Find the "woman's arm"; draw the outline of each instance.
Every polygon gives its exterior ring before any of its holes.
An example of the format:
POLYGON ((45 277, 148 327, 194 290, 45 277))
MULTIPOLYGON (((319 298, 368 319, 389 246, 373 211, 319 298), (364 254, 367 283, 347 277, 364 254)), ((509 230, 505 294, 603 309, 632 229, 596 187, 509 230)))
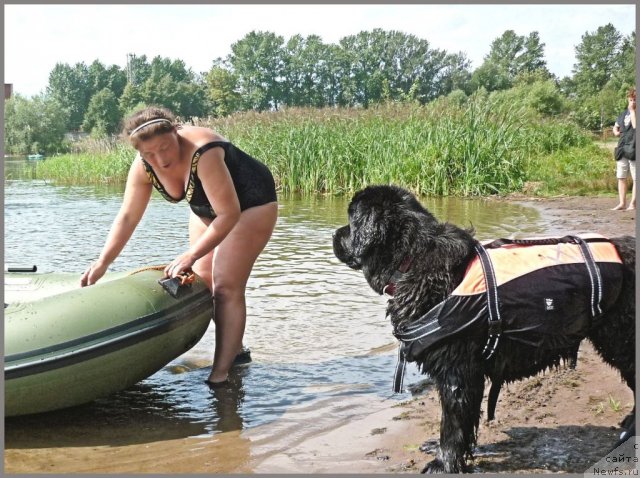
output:
POLYGON ((617 122, 613 125, 612 131, 615 137, 620 136, 621 132, 620 131, 620 127, 617 122))
POLYGON ((198 165, 198 176, 208 199, 215 212, 216 216, 199 239, 184 253, 167 266, 165 273, 172 277, 191 267, 195 261, 202 257, 219 245, 238 222, 241 213, 238 197, 230 174, 224 162, 224 149, 216 147, 205 152, 200 159, 198 165))
POLYGON ((129 170, 122 204, 119 211, 114 220, 104 246, 97 261, 90 265, 81 277, 81 286, 92 285, 103 276, 107 268, 118 256, 130 238, 143 215, 150 198, 152 190, 152 186, 147 177, 140 158, 136 157, 129 170))

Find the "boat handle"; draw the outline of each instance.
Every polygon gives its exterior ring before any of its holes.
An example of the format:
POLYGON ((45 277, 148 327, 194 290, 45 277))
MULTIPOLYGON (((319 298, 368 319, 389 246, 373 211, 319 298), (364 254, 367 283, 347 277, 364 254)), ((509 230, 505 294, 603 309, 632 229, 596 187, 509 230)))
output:
POLYGON ((32 273, 37 272, 37 267, 38 266, 34 265, 30 267, 15 267, 5 266, 5 272, 17 272, 32 273))

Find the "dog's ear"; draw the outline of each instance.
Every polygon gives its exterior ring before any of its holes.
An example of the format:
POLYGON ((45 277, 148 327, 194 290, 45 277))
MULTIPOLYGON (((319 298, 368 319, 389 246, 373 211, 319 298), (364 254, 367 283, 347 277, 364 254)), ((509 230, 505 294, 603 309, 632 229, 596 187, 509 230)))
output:
POLYGON ((350 224, 352 252, 355 257, 360 258, 370 254, 371 249, 375 247, 384 247, 388 239, 388 218, 383 217, 386 212, 377 206, 366 206, 362 203, 357 203, 354 207, 350 217, 351 224, 350 224))

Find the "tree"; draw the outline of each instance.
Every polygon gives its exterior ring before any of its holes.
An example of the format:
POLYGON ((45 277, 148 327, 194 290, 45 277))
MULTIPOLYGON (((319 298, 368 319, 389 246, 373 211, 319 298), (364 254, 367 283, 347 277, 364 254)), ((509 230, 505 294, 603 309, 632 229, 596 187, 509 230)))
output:
POLYGON ((134 83, 127 83, 119 100, 119 107, 123 117, 127 116, 139 109, 142 105, 146 105, 143 98, 141 87, 133 84, 134 83))
POLYGON ((547 74, 549 74, 544 57, 544 48, 545 44, 541 42, 538 31, 534 31, 527 36, 524 42, 524 49, 518 58, 518 67, 516 75, 528 72, 542 71, 547 74))
POLYGON ((68 129, 77 131, 81 127, 91 99, 98 92, 106 88, 110 89, 116 98, 121 96, 126 84, 126 74, 116 64, 107 68, 100 61, 96 60, 88 66, 84 63, 78 63, 73 66, 57 63, 49 76, 49 83, 46 91, 70 112, 68 129))
POLYGON ((626 90, 635 85, 635 32, 624 38, 611 23, 598 28, 595 32, 588 32, 583 35, 580 44, 576 46, 576 62, 573 68, 573 75, 569 91, 573 98, 574 112, 576 119, 581 126, 592 129, 601 129, 613 123, 618 112, 626 106, 626 90))
POLYGON ((471 80, 472 76, 470 72, 470 62, 464 53, 460 52, 456 54, 449 54, 445 57, 443 69, 440 71, 438 79, 438 96, 443 95, 447 95, 456 90, 468 93, 471 91, 471 80))
POLYGON ((128 83, 137 86, 141 85, 148 79, 151 74, 151 65, 148 63, 146 55, 137 56, 134 54, 127 54, 127 77, 128 83))
POLYGON ((104 88, 91 98, 82 126, 83 130, 92 134, 91 136, 102 137, 116 133, 122 118, 121 111, 119 107, 118 100, 113 92, 108 88, 104 88))
POLYGON ((489 53, 485 58, 484 63, 473 73, 472 84, 474 88, 484 87, 488 91, 510 88, 514 83, 515 79, 520 75, 533 72, 539 70, 549 75, 544 58, 544 45, 540 40, 539 33, 534 31, 525 37, 518 35, 512 30, 508 30, 492 42, 489 53))
POLYGON ((119 103, 121 112, 127 114, 144 105, 156 105, 166 107, 182 118, 190 118, 196 116, 205 116, 208 108, 204 81, 197 77, 186 65, 183 61, 157 56, 148 64, 145 56, 138 57, 129 54, 128 75, 130 80, 124 88, 119 103))
POLYGON ((78 63, 72 67, 66 64, 57 63, 54 67, 49 76, 49 82, 47 88, 47 93, 59 103, 63 107, 69 111, 67 129, 72 130, 79 130, 84 118, 92 93, 87 66, 83 63, 78 63))
POLYGON ((492 42, 489 53, 486 59, 498 68, 507 78, 512 79, 519 71, 519 64, 518 57, 523 52, 524 46, 525 38, 516 34, 513 30, 507 30, 499 37, 492 42))
POLYGON ((447 65, 447 54, 443 51, 430 49, 428 41, 396 31, 386 31, 379 28, 369 32, 365 31, 342 38, 339 43, 342 50, 340 62, 343 69, 342 80, 342 94, 347 95, 352 103, 365 106, 383 100, 383 92, 387 89, 392 99, 397 100, 411 95, 423 104, 437 96, 441 89, 438 82, 447 65))
POLYGON ((150 68, 150 73, 147 79, 151 79, 154 82, 160 82, 166 75, 176 82, 189 82, 193 81, 194 76, 192 71, 186 67, 186 65, 183 60, 173 60, 157 56, 151 61, 150 68))
POLYGON ((207 91, 207 95, 212 105, 213 112, 215 116, 219 117, 228 115, 241 109, 241 98, 238 92, 238 76, 227 67, 221 59, 217 59, 214 64, 205 77, 207 91))
POLYGON ((622 39, 617 62, 617 67, 612 74, 611 87, 616 89, 619 96, 620 109, 625 109, 627 101, 626 96, 628 88, 635 87, 636 81, 636 33, 634 32, 622 39))
POLYGON ((573 79, 579 96, 584 97, 596 95, 607 83, 611 79, 619 64, 619 56, 622 37, 611 23, 598 28, 596 32, 583 35, 580 44, 576 46, 576 62, 573 68, 573 79))
POLYGON ((183 81, 176 84, 175 94, 173 96, 173 102, 171 109, 180 117, 186 119, 197 118, 206 116, 211 107, 210 103, 207 101, 206 86, 203 82, 189 82, 183 81))
POLYGON ((69 112, 60 105, 58 101, 49 96, 41 95, 28 99, 20 95, 14 95, 5 102, 5 134, 4 143, 5 151, 14 154, 24 154, 37 153, 52 154, 66 151, 67 147, 64 138, 69 117, 69 112))
POLYGON ((295 35, 287 41, 284 50, 284 61, 285 65, 284 72, 285 79, 283 101, 287 106, 304 106, 323 107, 329 104, 334 95, 327 95, 327 86, 331 84, 334 71, 331 65, 335 63, 331 57, 333 50, 323 43, 319 36, 314 35, 304 38, 300 35, 295 35))
POLYGON ((228 58, 229 62, 238 78, 238 86, 246 108, 261 111, 273 109, 277 110, 282 102, 283 96, 284 66, 283 37, 267 32, 253 31, 231 46, 232 52, 228 58))

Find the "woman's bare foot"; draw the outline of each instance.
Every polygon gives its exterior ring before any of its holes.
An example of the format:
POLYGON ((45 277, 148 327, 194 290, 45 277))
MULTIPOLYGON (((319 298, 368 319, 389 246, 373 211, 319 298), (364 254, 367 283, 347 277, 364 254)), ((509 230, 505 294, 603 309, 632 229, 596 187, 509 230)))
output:
POLYGON ((618 204, 618 205, 610 210, 614 211, 619 210, 624 210, 626 208, 626 204, 618 204))
POLYGON ((210 387, 214 387, 219 386, 226 383, 228 380, 228 374, 224 375, 223 378, 214 375, 213 371, 205 381, 210 387))
POLYGON ((636 205, 632 205, 627 208, 625 209, 628 211, 632 211, 636 209, 635 206, 636 205))

